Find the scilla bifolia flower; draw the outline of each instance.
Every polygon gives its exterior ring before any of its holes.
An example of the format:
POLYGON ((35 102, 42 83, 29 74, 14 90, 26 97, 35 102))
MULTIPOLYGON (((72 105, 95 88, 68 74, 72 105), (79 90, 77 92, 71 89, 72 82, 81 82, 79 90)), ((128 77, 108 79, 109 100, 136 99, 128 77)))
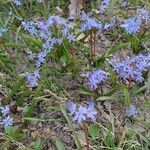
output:
POLYGON ((86 103, 87 104, 77 106, 76 104, 71 101, 70 100, 67 104, 67 108, 69 112, 73 119, 73 121, 79 124, 81 124, 85 121, 89 120, 94 121, 96 120, 97 111, 95 107, 95 102, 92 100, 91 100, 86 103))
POLYGON ((12 126, 13 122, 13 118, 12 118, 9 116, 10 110, 9 106, 2 106, 0 103, 0 125, 1 125, 5 128, 10 127, 8 126, 12 126))

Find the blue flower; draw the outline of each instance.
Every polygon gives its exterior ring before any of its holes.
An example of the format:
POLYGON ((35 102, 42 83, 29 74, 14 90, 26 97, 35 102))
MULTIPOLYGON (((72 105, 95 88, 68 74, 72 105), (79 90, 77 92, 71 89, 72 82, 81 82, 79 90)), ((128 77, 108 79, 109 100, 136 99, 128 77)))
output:
POLYGON ((95 108, 95 102, 93 100, 89 100, 87 103, 87 114, 86 112, 87 118, 88 118, 92 120, 93 121, 97 120, 96 119, 97 111, 95 108))
POLYGON ((94 18, 90 18, 86 20, 81 24, 81 31, 87 31, 93 29, 102 29, 102 23, 96 19, 94 18))
POLYGON ((138 111, 136 110, 135 106, 131 105, 129 109, 127 111, 128 116, 131 117, 136 117, 138 115, 138 111))
POLYGON ((0 110, 3 116, 7 116, 8 115, 10 111, 9 106, 4 107, 0 106, 0 110))
POLYGON ((80 20, 83 21, 85 21, 89 19, 91 17, 91 13, 85 13, 83 10, 80 16, 80 20))
POLYGON ((74 22, 71 22, 66 25, 65 26, 69 29, 73 29, 74 27, 74 22))
POLYGON ((33 55, 32 51, 31 51, 27 52, 27 53, 30 60, 34 60, 35 56, 33 55))
POLYGON ((137 55, 139 56, 135 56, 128 58, 127 57, 124 61, 120 62, 112 63, 113 67, 113 71, 115 71, 119 76, 120 77, 125 80, 131 79, 137 81, 141 82, 145 79, 142 76, 143 71, 147 71, 149 69, 150 65, 150 59, 149 55, 137 55))
POLYGON ((68 28, 65 27, 65 28, 60 31, 62 32, 65 37, 69 31, 68 28))
POLYGON ((1 120, 0 123, 0 124, 4 126, 4 128, 6 128, 10 126, 12 126, 13 122, 13 118, 12 118, 9 116, 7 116, 7 117, 1 120))
POLYGON ((67 104, 67 108, 69 111, 72 116, 75 112, 77 108, 76 104, 75 104, 71 101, 70 100, 67 104))
POLYGON ((50 16, 48 19, 47 25, 50 27, 52 25, 65 25, 66 24, 66 20, 57 15, 55 16, 50 16))
POLYGON ((34 72, 35 79, 36 78, 40 78, 41 77, 40 73, 38 69, 37 68, 34 72))
POLYGON ((74 41, 75 39, 75 35, 73 33, 69 33, 71 34, 68 34, 67 38, 69 41, 70 42, 74 41))
POLYGON ((38 80, 38 79, 34 74, 30 73, 26 73, 25 75, 27 82, 27 84, 31 87, 35 87, 39 84, 37 82, 38 80))
POLYGON ((125 28, 126 32, 130 34, 135 34, 139 32, 140 32, 141 25, 142 23, 141 18, 137 17, 132 17, 134 18, 130 18, 124 21, 124 24, 120 25, 124 28, 125 28))
POLYGON ((131 17, 125 20, 123 24, 121 25, 124 29, 125 27, 126 32, 130 34, 135 34, 139 32, 140 32, 141 26, 144 20, 146 23, 150 20, 150 18, 149 11, 148 11, 143 8, 141 9, 137 9, 136 14, 136 16, 135 17, 131 17))
POLYGON ((111 0, 102 0, 102 1, 99 8, 100 13, 104 13, 105 10, 110 1, 111 0))
POLYGON ((30 21, 26 22, 24 21, 21 23, 25 31, 29 32, 31 35, 37 35, 37 31, 35 27, 35 23, 33 22, 28 22, 30 21))
POLYGON ((129 6, 129 2, 127 2, 126 0, 122 2, 121 3, 121 7, 123 7, 124 8, 129 6))
POLYGON ((97 120, 96 119, 97 112, 95 106, 95 104, 93 100, 91 100, 87 102, 88 103, 84 105, 80 105, 78 106, 71 101, 70 100, 67 104, 67 108, 69 111, 73 119, 73 121, 74 121, 79 124, 81 124, 85 121, 89 120, 89 119, 93 121, 97 120))
POLYGON ((57 38, 59 39, 56 39, 54 43, 56 44, 61 45, 63 41, 62 38, 57 38))
POLYGON ((31 87, 35 87, 39 84, 37 83, 39 78, 41 77, 40 73, 38 69, 35 69, 33 73, 30 73, 26 72, 25 75, 26 80, 28 85, 31 87))
POLYGON ((13 118, 12 118, 9 116, 10 110, 9 106, 2 106, 0 103, 0 110, 1 114, 0 119, 0 125, 4 126, 4 128, 9 127, 7 126, 12 126, 13 122, 13 118))
POLYGON ((22 1, 20 0, 13 0, 11 1, 17 5, 17 6, 22 5, 22 1))
POLYGON ((106 81, 107 77, 107 73, 104 71, 99 69, 94 71, 89 75, 88 81, 88 85, 91 90, 95 90, 98 86, 99 84, 105 81, 106 81))
POLYGON ((136 11, 137 16, 141 18, 141 20, 143 20, 147 22, 150 21, 150 15, 149 11, 143 8, 138 8, 136 11))
POLYGON ((87 31, 93 29, 102 29, 102 23, 98 20, 96 18, 92 18, 90 13, 87 13, 87 14, 83 12, 82 13, 80 17, 81 22, 82 20, 81 27, 81 31, 87 31))
POLYGON ((42 51, 38 54, 36 62, 37 67, 39 67, 43 62, 44 64, 45 60, 47 53, 46 51, 42 51))
POLYGON ((78 122, 76 123, 80 124, 84 121, 86 120, 87 109, 85 107, 81 106, 79 106, 78 111, 75 112, 73 119, 73 121, 78 122))
POLYGON ((114 27, 116 22, 115 17, 110 21, 112 22, 108 23, 105 23, 103 27, 104 30, 108 30, 114 27))
POLYGON ((63 34, 63 36, 67 36, 68 33, 69 35, 69 31, 74 28, 74 22, 70 22, 70 23, 64 25, 63 29, 61 31, 63 34))
POLYGON ((48 50, 49 51, 50 51, 54 44, 59 44, 59 46, 62 42, 62 38, 57 38, 59 39, 53 38, 49 38, 43 46, 43 48, 48 50))
POLYGON ((52 39, 48 39, 43 45, 43 49, 50 51, 53 46, 54 42, 53 43, 52 39))

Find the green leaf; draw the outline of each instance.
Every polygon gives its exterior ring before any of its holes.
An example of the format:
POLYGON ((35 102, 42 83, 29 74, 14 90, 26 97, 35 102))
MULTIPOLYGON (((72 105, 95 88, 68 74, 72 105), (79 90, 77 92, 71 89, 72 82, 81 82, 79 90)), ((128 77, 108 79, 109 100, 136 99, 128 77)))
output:
POLYGON ((34 149, 35 150, 42 150, 42 145, 43 143, 41 139, 39 137, 34 143, 33 147, 34 149))
POLYGON ((5 128, 6 135, 7 134, 12 138, 17 141, 19 141, 23 140, 26 136, 25 134, 21 133, 21 131, 16 129, 13 127, 9 127, 5 128))
POLYGON ((100 97, 99 97, 95 100, 100 101, 113 100, 116 98, 113 96, 102 96, 100 97))
POLYGON ((24 118, 25 117, 30 117, 32 114, 33 109, 37 104, 38 99, 37 101, 37 99, 33 99, 31 102, 31 104, 25 107, 23 111, 24 118))
POLYGON ((125 87, 123 91, 124 91, 125 101, 127 108, 131 107, 130 106, 130 94, 128 90, 129 89, 125 87))
POLYGON ((16 105, 19 106, 22 104, 23 104, 23 103, 25 99, 25 97, 31 96, 30 95, 29 91, 25 90, 27 89, 22 89, 22 90, 18 99, 17 100, 16 105))
POLYGON ((100 132, 101 132, 99 127, 95 124, 93 125, 91 125, 88 129, 89 133, 93 140, 94 140, 100 137, 100 132))
POLYGON ((95 97, 99 97, 99 94, 97 94, 83 87, 79 89, 81 90, 79 92, 82 94, 95 97))
POLYGON ((115 146, 114 142, 114 138, 113 134, 114 136, 113 126, 111 123, 108 128, 108 132, 104 140, 106 146, 112 148, 116 147, 115 146))
POLYGON ((9 47, 14 48, 30 48, 28 46, 21 44, 11 43, 7 43, 3 45, 9 47))
POLYGON ((106 52, 99 57, 94 63, 94 66, 101 66, 104 62, 106 59, 107 58, 108 58, 110 54, 113 54, 119 50, 123 48, 126 48, 128 45, 128 43, 120 43, 118 44, 117 44, 112 47, 106 52))
POLYGON ((27 42, 34 45, 35 46, 40 47, 38 48, 42 48, 42 44, 43 46, 42 42, 35 38, 29 36, 25 34, 22 34, 22 36, 26 41, 27 42))
POLYGON ((66 42, 60 46, 60 59, 64 66, 66 66, 66 64, 70 63, 70 58, 68 50, 69 48, 67 44, 66 43, 66 42))
POLYGON ((120 43, 116 45, 115 45, 111 48, 107 51, 109 52, 106 52, 106 57, 107 57, 111 54, 113 54, 119 50, 127 47, 128 45, 128 43, 120 43))
POLYGON ((1 150, 5 150, 6 149, 7 150, 9 147, 11 143, 11 139, 9 138, 1 145, 0 146, 1 146, 1 150))
POLYGON ((61 111, 66 119, 68 123, 70 129, 73 131, 75 142, 79 150, 82 150, 82 146, 81 145, 78 137, 73 126, 71 121, 64 106, 63 104, 58 105, 60 106, 61 111))
POLYGON ((49 122, 60 121, 61 119, 62 118, 54 119, 43 119, 37 118, 27 117, 22 118, 25 120, 29 120, 35 122, 49 122))
POLYGON ((137 89, 137 88, 132 90, 132 96, 134 96, 145 90, 147 87, 147 85, 145 85, 141 87, 137 89))
POLYGON ((15 74, 12 66, 13 62, 14 61, 11 61, 9 57, 8 58, 6 54, 6 56, 4 55, 0 55, 0 67, 4 69, 6 71, 10 73, 10 75, 13 74, 14 75, 15 74))
POLYGON ((60 139, 56 138, 56 146, 58 150, 65 150, 65 148, 64 144, 60 139))
POLYGON ((17 77, 14 82, 12 86, 12 90, 10 94, 7 96, 6 101, 6 102, 10 101, 13 96, 20 90, 20 88, 24 83, 24 79, 20 77, 17 77))

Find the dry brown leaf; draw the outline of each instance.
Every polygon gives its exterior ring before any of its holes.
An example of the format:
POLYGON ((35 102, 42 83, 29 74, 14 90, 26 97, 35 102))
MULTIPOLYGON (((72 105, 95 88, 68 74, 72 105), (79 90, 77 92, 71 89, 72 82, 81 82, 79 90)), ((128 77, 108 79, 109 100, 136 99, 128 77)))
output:
POLYGON ((82 0, 70 0, 71 4, 69 6, 70 17, 77 18, 79 18, 82 7, 83 9, 83 4, 82 0))
POLYGON ((31 135, 33 138, 34 139, 40 136, 40 134, 38 130, 31 132, 31 135))

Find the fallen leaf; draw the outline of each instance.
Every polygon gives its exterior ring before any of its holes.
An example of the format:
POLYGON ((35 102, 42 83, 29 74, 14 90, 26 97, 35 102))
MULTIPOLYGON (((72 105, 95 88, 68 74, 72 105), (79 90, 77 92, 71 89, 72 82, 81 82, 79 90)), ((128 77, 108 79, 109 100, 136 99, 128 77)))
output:
POLYGON ((83 8, 82 4, 83 6, 82 0, 70 0, 71 4, 69 6, 70 17, 77 18, 79 18, 82 7, 83 8))
POLYGON ((34 139, 40 136, 40 134, 38 130, 36 131, 31 132, 31 135, 33 138, 34 139))

